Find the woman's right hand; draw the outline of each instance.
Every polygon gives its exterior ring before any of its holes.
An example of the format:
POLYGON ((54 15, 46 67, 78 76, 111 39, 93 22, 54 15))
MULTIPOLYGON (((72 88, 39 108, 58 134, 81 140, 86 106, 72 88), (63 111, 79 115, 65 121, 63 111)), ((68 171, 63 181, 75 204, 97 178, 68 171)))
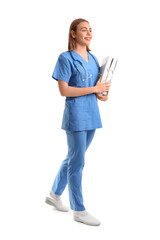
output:
POLYGON ((106 82, 102 83, 101 82, 102 77, 100 77, 95 86, 95 93, 100 93, 109 91, 111 85, 111 81, 106 82))

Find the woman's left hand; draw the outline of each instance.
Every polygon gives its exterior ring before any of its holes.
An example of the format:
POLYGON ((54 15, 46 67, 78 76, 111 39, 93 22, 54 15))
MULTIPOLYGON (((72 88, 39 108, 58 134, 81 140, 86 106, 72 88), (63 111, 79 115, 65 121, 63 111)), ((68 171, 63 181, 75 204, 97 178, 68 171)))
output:
POLYGON ((96 93, 96 97, 100 100, 102 101, 106 101, 110 98, 108 96, 109 92, 108 90, 106 95, 103 95, 96 93))

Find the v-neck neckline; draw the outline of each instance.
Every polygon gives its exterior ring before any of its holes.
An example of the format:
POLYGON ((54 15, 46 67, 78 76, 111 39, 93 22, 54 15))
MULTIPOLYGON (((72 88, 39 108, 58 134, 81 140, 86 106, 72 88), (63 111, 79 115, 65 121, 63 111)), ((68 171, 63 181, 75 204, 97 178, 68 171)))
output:
POLYGON ((84 62, 88 64, 89 62, 89 54, 87 50, 88 59, 88 63, 79 53, 75 52, 77 51, 71 50, 78 55, 81 59, 83 59, 84 62))

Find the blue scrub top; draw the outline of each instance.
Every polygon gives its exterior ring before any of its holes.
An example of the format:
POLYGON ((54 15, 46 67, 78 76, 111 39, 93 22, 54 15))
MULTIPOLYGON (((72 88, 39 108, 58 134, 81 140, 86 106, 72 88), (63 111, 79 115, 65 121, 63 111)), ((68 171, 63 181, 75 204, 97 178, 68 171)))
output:
MULTIPOLYGON (((95 86, 98 79, 99 68, 99 64, 97 58, 93 54, 91 55, 88 51, 88 57, 89 61, 88 62, 77 53, 71 50, 72 56, 69 51, 67 51, 60 54, 55 67, 52 77, 56 80, 60 80, 68 83, 69 86, 82 88, 87 87, 91 87, 95 86), (89 76, 93 75, 84 81, 81 79, 85 79, 86 73, 84 69, 85 68, 89 76), (83 64, 84 68, 78 63, 77 59, 83 64), (78 67, 79 71, 76 69, 75 65, 78 67), (73 61, 72 55, 74 59, 73 61)), ((97 98, 94 92, 93 94, 86 95, 77 97, 66 97, 62 123, 61 129, 65 130, 73 131, 94 130, 92 129, 102 128, 101 118, 100 116, 97 98)))

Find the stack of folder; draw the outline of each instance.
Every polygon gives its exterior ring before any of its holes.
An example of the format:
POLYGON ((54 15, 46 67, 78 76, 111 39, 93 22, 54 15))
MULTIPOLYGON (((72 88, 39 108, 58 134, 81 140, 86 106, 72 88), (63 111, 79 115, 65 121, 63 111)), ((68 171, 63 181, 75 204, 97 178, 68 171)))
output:
MULTIPOLYGON (((118 60, 116 58, 109 56, 105 58, 103 58, 102 64, 100 68, 100 76, 102 77, 101 81, 102 83, 104 82, 111 81, 112 78, 116 67, 117 63, 118 60)), ((104 92, 100 94, 105 95, 108 94, 106 93, 108 92, 104 92)))

